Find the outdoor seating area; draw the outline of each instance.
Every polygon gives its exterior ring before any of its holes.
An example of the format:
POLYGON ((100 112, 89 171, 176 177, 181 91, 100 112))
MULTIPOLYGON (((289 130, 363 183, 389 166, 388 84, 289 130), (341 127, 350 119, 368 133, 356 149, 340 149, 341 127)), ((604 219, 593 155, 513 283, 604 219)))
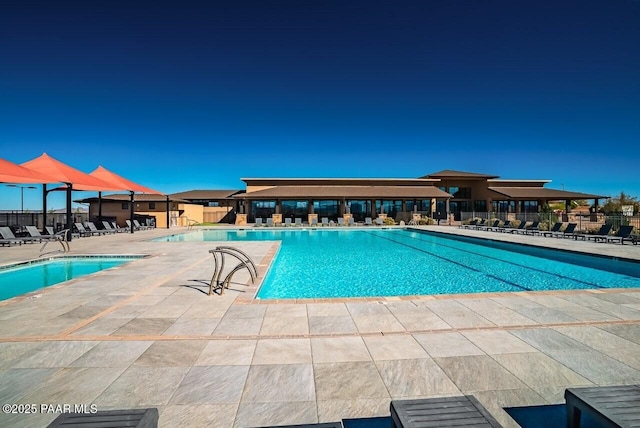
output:
MULTIPOLYGON (((385 226, 385 217, 378 217, 374 220, 370 217, 366 217, 363 222, 358 222, 350 215, 346 215, 342 217, 338 217, 335 222, 328 217, 321 217, 319 224, 317 216, 310 216, 308 221, 304 223, 301 217, 292 218, 286 217, 283 222, 280 215, 275 215, 265 219, 258 217, 255 218, 254 227, 283 227, 287 228, 304 227, 345 227, 368 226, 385 226)), ((418 225, 417 221, 411 220, 408 225, 418 225)), ((405 226, 405 221, 400 221, 399 226, 405 226)))
POLYGON ((548 230, 540 229, 540 221, 519 221, 514 227, 514 222, 509 220, 503 221, 496 219, 489 225, 486 219, 481 220, 475 219, 468 223, 460 224, 459 229, 487 231, 547 237, 554 238, 563 238, 586 241, 592 241, 596 243, 614 243, 623 244, 627 242, 637 245, 640 240, 640 235, 634 233, 635 227, 630 225, 622 225, 614 230, 612 224, 604 224, 596 231, 592 233, 588 233, 577 231, 578 223, 571 223, 555 222, 548 230), (612 230, 616 233, 611 234, 612 230))

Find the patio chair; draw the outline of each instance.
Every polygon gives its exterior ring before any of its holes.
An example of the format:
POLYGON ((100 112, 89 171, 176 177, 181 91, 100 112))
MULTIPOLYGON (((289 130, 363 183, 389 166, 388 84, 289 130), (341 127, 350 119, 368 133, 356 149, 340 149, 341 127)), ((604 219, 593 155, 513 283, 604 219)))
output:
POLYGON ((343 226, 345 225, 344 218, 341 217, 337 219, 337 222, 338 226, 343 226))
POLYGON ((63 239, 62 235, 51 234, 47 235, 42 235, 39 230, 35 226, 31 225, 32 226, 25 226, 26 229, 30 236, 31 237, 40 239, 39 243, 40 242, 45 241, 55 241, 63 239))
POLYGON ((141 225, 137 219, 134 219, 133 222, 135 227, 139 230, 147 230, 151 228, 147 225, 141 225))
POLYGON ((512 228, 511 223, 512 222, 508 220, 504 222, 503 225, 496 228, 492 228, 492 231, 497 232, 505 232, 510 229, 512 228))
POLYGON ((266 219, 266 226, 269 227, 273 227, 274 225, 273 218, 270 217, 266 219))
POLYGON ((615 235, 606 237, 606 242, 618 242, 623 245, 625 241, 635 242, 631 236, 634 226, 626 225, 628 226, 620 226, 620 227, 615 235))
POLYGON ((295 218, 294 223, 296 227, 301 227, 302 225, 302 218, 295 218))
POLYGON ((97 229, 97 228, 93 222, 85 222, 85 227, 92 232, 101 234, 102 235, 111 234, 115 234, 116 232, 115 230, 111 230, 105 229, 101 230, 97 229))
POLYGON ((490 225, 480 226, 477 228, 480 230, 487 231, 491 231, 496 230, 499 228, 500 220, 497 219, 493 221, 494 222, 490 225))
POLYGON ((555 233, 560 232, 561 228, 563 224, 562 222, 556 222, 550 229, 549 231, 543 231, 542 234, 544 236, 551 236, 555 233))
POLYGON ((118 233, 122 231, 112 227, 112 225, 107 221, 102 221, 102 223, 105 231, 106 230, 114 232, 112 233, 118 233))
POLYGON ((562 238, 573 237, 575 234, 575 228, 577 227, 577 223, 569 223, 565 229, 561 231, 555 232, 550 235, 549 236, 557 238, 562 238))
POLYGON ((539 234, 539 221, 533 221, 530 225, 525 227, 524 231, 519 231, 518 233, 535 235, 534 234, 539 234))
POLYGON ((458 227, 459 228, 461 228, 466 229, 475 227, 478 223, 478 219, 474 219, 469 222, 470 223, 464 224, 461 223, 458 227))
POLYGON ((291 227, 292 223, 291 218, 285 218, 284 226, 287 227, 291 227))
POLYGON ((129 231, 133 228, 134 231, 139 230, 134 224, 133 226, 131 220, 127 219, 126 222, 127 226, 127 230, 129 230, 129 231))
POLYGON ((318 221, 317 217, 312 217, 311 219, 311 223, 310 225, 315 227, 316 226, 318 225, 318 221))
POLYGON ((524 232, 526 230, 526 226, 527 222, 523 220, 520 223, 517 227, 513 228, 513 227, 508 230, 508 232, 513 234, 516 233, 524 232))
POLYGON ((478 230, 486 226, 487 225, 487 221, 486 219, 482 219, 478 222, 476 222, 476 223, 473 227, 473 229, 478 230))
POLYGON ((254 227, 262 227, 263 225, 263 219, 259 217, 258 216, 255 220, 254 227))
POLYGON ((29 240, 21 238, 17 238, 13 233, 9 227, 5 226, 1 227, 0 228, 0 235, 4 241, 7 241, 15 243, 20 245, 27 242, 33 242, 33 240, 29 240))
POLYGON ((81 223, 73 223, 76 228, 78 232, 80 237, 91 236, 96 235, 100 235, 100 233, 95 233, 91 231, 86 229, 81 223))
POLYGON ((381 217, 377 217, 375 220, 375 224, 378 226, 382 226, 384 223, 383 219, 381 217))
POLYGON ((112 222, 112 225, 115 230, 119 233, 124 232, 129 232, 130 230, 131 229, 127 226, 128 227, 120 227, 116 222, 112 222))
POLYGON ((323 227, 325 226, 329 226, 329 219, 327 217, 323 217, 321 220, 321 223, 323 227))
POLYGON ((584 233, 580 234, 574 234, 574 239, 591 240, 598 241, 598 239, 606 239, 606 236, 610 233, 612 226, 611 224, 603 224, 600 228, 595 234, 588 234, 584 233))
POLYGON ((139 409, 115 410, 98 411, 94 413, 65 413, 61 414, 47 426, 47 428, 70 427, 99 428, 100 427, 128 427, 147 428, 158 427, 159 413, 157 408, 141 408, 139 409))
POLYGON ((370 217, 366 217, 365 220, 364 224, 367 226, 371 226, 373 224, 372 222, 372 218, 370 217))
POLYGON ((348 224, 348 226, 353 226, 355 225, 355 221, 353 217, 349 217, 348 224))

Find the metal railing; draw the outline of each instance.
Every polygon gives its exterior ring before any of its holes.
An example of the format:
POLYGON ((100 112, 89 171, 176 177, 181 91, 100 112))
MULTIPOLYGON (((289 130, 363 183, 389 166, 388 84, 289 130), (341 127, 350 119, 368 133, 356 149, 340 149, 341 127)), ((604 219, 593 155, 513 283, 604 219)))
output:
POLYGON ((234 247, 224 246, 219 246, 209 251, 214 256, 214 270, 209 287, 209 295, 213 294, 214 290, 220 290, 220 294, 223 294, 225 288, 229 289, 229 285, 234 274, 242 269, 246 268, 250 275, 253 284, 258 276, 257 269, 251 258, 244 252, 234 247), (240 262, 221 280, 225 264, 225 255, 233 257, 240 262))

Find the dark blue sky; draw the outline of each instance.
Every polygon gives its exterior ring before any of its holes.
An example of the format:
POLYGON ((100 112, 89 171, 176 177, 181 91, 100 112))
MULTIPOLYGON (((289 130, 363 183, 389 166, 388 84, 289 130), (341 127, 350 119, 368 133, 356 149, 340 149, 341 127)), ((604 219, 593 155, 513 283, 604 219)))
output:
MULTIPOLYGON (((242 188, 240 177, 416 177, 443 169, 457 169, 523 179, 552 179, 548 187, 612 195, 623 190, 640 197, 638 145, 640 138, 640 1, 431 1, 326 1, 132 2, 4 0, 0 6, 0 157, 21 163, 45 152, 88 173, 100 164, 131 179, 166 192, 203 188, 242 188)), ((19 208, 19 193, 2 185, 0 209, 19 208)), ((41 206, 39 192, 25 192, 25 200, 34 210, 41 206)))

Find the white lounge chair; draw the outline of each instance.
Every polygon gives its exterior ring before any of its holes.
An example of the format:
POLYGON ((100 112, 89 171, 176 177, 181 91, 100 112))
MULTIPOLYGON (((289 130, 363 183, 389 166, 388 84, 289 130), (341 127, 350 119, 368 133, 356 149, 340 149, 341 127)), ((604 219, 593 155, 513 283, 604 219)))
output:
POLYGON ((262 227, 263 225, 263 219, 259 217, 255 219, 254 227, 262 227))
POLYGON ((285 221, 284 226, 286 227, 290 227, 292 225, 291 218, 285 218, 285 221))

